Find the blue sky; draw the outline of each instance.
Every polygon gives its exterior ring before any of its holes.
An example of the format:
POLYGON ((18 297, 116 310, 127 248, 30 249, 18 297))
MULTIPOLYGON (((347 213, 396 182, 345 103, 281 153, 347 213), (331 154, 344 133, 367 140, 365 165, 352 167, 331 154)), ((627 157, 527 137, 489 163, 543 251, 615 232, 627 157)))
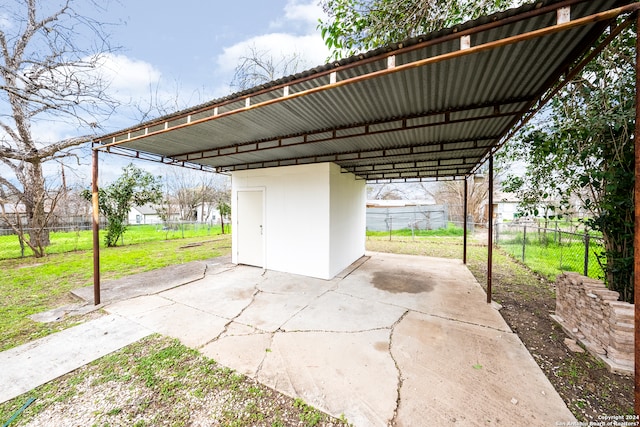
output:
MULTIPOLYGON (((105 75, 111 80, 110 93, 124 103, 133 102, 146 103, 153 95, 164 107, 164 114, 225 96, 233 92, 229 85, 241 56, 246 55, 251 47, 272 53, 275 59, 294 54, 301 55, 302 69, 312 68, 325 62, 328 52, 317 29, 318 21, 324 14, 317 0, 184 0, 178 1, 98 0, 105 10, 97 10, 91 1, 76 0, 74 4, 79 13, 109 25, 109 44, 119 49, 105 56, 105 75)), ((42 141, 56 141, 75 135, 79 130, 73 125, 49 122, 41 125, 35 123, 33 130, 42 141)), ((132 126, 140 122, 141 114, 134 109, 121 108, 120 113, 100 123, 99 135, 132 126)), ((100 171, 101 185, 113 181, 130 159, 120 156, 101 154, 100 171)), ((67 178, 84 186, 90 183, 89 150, 86 146, 80 154, 80 165, 75 161, 64 162, 71 172, 67 178)), ((147 162, 138 162, 140 166, 155 174, 167 175, 169 167, 147 162)), ((49 179, 56 181, 60 165, 52 164, 45 170, 49 179)))
POLYGON ((303 56, 305 68, 312 68, 324 62, 329 54, 317 29, 318 19, 324 16, 317 0, 264 0, 210 1, 194 0, 170 1, 111 0, 102 20, 116 24, 111 29, 110 44, 121 47, 111 59, 115 70, 113 88, 124 96, 148 98, 150 88, 175 107, 182 108, 227 95, 232 92, 229 84, 242 55, 246 55, 250 47, 254 46, 261 51, 269 51, 277 58, 296 53, 303 56))

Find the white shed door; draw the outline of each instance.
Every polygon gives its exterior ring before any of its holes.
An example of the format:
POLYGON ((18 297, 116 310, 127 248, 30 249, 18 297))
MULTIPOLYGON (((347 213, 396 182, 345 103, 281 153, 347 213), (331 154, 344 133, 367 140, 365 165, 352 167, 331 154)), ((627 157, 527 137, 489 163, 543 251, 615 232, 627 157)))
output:
POLYGON ((264 238, 263 215, 263 191, 259 190, 253 190, 249 191, 238 191, 237 194, 237 242, 238 247, 237 258, 239 264, 243 264, 261 267, 264 267, 264 238))

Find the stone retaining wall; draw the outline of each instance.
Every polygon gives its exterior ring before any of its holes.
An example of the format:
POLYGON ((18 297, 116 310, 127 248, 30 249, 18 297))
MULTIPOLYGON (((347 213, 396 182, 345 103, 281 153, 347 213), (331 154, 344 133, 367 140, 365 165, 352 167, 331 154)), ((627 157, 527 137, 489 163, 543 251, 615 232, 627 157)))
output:
POLYGON ((566 273, 559 276, 556 281, 556 310, 554 318, 563 328, 567 334, 578 340, 593 354, 601 358, 609 367, 612 371, 622 373, 633 373, 634 367, 634 304, 618 301, 619 296, 618 292, 608 290, 601 281, 582 276, 576 273, 566 273))

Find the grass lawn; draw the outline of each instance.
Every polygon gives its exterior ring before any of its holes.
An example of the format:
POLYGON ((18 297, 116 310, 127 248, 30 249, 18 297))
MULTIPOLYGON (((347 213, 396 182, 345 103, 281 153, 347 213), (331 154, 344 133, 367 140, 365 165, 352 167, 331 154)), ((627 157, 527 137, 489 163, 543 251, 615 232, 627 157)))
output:
MULTIPOLYGON (((133 225, 128 228, 118 245, 129 245, 162 240, 170 240, 197 237, 215 236, 221 234, 221 229, 220 225, 210 226, 203 224, 182 224, 166 230, 160 225, 133 225)), ((46 249, 47 254, 58 254, 75 251, 92 249, 93 235, 91 230, 78 230, 80 231, 50 232, 50 245, 46 249)), ((18 258, 22 256, 18 238, 14 235, 0 236, 0 260, 14 258, 18 258)), ((106 230, 100 230, 100 243, 103 244, 106 230)), ((31 255, 31 251, 27 246, 24 253, 27 257, 31 255)))
MULTIPOLYGON (((73 301, 69 295, 69 290, 93 284, 93 257, 91 249, 51 254, 44 258, 26 257, 0 260, 0 343, 0 351, 13 347, 69 326, 74 320, 53 324, 43 324, 32 321, 27 316, 65 305, 73 301)), ((165 232, 155 233, 156 240, 110 248, 100 247, 102 281, 177 264, 231 254, 231 238, 229 234, 221 235, 212 234, 186 238, 175 238, 171 240, 164 240, 165 232)), ((67 240, 68 236, 52 236, 53 246, 67 240)), ((132 241, 136 234, 127 232, 132 241)), ((145 240, 144 233, 138 239, 145 240)))
MULTIPOLYGON (((432 230, 412 229, 408 228, 395 230, 391 231, 391 237, 396 236, 396 237, 401 236, 405 237, 408 236, 431 237, 456 236, 463 237, 463 229, 449 222, 447 228, 437 229, 432 230)), ((373 231, 367 230, 366 235, 369 237, 379 237, 390 236, 389 231, 373 231)))
MULTIPOLYGON (((530 238, 528 234, 524 247, 524 261, 523 257, 523 238, 522 233, 509 234, 505 233, 500 237, 499 246, 515 258, 521 260, 534 271, 553 281, 557 275, 570 270, 584 275, 585 246, 581 238, 571 240, 567 238, 561 243, 551 241, 545 242, 545 239, 539 240, 535 234, 530 238)), ((602 252, 602 246, 593 238, 589 244, 588 277, 600 279, 605 275, 599 263, 596 254, 602 252)))

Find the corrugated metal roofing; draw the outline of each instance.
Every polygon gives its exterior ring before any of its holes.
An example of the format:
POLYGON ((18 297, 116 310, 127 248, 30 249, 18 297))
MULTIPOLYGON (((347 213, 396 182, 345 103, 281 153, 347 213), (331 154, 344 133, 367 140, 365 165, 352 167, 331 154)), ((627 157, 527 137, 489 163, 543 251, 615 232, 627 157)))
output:
POLYGON ((558 0, 538 2, 323 66, 99 138, 95 147, 138 157, 220 171, 226 171, 331 161, 369 181, 405 181, 464 177, 473 173, 482 162, 505 141, 514 128, 533 114, 546 94, 589 52, 606 27, 614 23, 618 16, 637 9, 639 4, 628 0, 558 0), (557 22, 558 9, 570 7, 570 23, 557 22), (462 36, 469 37, 469 49, 463 49, 462 36))

